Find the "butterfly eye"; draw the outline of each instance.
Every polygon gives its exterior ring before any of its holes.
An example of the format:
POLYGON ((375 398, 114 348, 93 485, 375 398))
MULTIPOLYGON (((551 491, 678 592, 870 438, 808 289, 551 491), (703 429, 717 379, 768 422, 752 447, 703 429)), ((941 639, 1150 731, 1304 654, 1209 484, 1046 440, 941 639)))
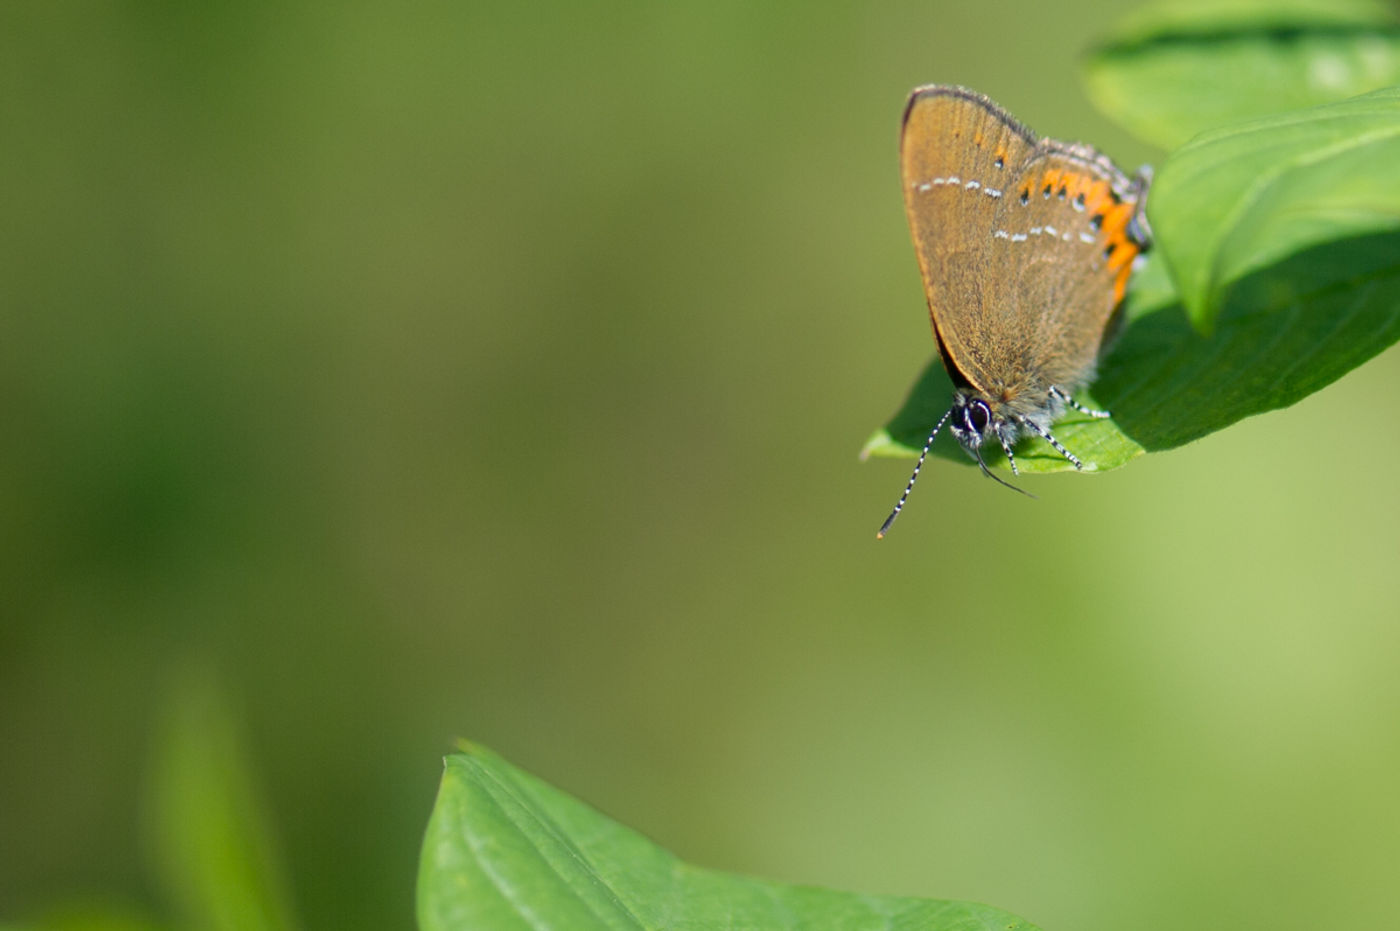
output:
POLYGON ((967 429, 979 435, 984 433, 991 419, 991 411, 986 402, 981 400, 974 400, 965 407, 963 414, 967 429))

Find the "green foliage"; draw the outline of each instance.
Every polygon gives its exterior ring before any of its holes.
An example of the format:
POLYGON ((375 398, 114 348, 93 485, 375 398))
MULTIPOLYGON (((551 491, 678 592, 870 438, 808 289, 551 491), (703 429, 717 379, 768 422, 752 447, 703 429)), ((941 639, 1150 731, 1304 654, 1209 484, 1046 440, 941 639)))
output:
POLYGON ((448 758, 438 798, 425 836, 418 890, 418 914, 421 931, 503 931, 507 929, 700 929, 719 928, 864 929, 917 928, 923 931, 1035 931, 1034 927, 1000 910, 976 904, 898 897, 857 895, 810 887, 790 886, 711 871, 686 864, 658 846, 479 747, 469 746, 448 758))
MULTIPOLYGON (((1173 448, 1252 415, 1287 406, 1341 377, 1400 338, 1400 87, 1283 113, 1280 106, 1348 90, 1379 77, 1400 81, 1400 28, 1370 6, 1353 5, 1325 10, 1301 3, 1271 8, 1234 4, 1211 10, 1152 8, 1089 59, 1088 80, 1100 100, 1136 87, 1143 103, 1136 109, 1108 100, 1105 107, 1148 138, 1176 140, 1204 125, 1265 112, 1273 114, 1207 131, 1167 156, 1147 199, 1157 247, 1133 282, 1124 309, 1126 326, 1104 359, 1086 402, 1113 412, 1112 420, 1092 421, 1072 414, 1055 426, 1056 436, 1092 470, 1113 469, 1146 452, 1173 448), (1321 87, 1314 79, 1327 60, 1354 79, 1321 87), (1245 62, 1273 48, 1272 68, 1254 68, 1245 62), (1370 70, 1342 66, 1369 61, 1370 70)), ((865 455, 916 455, 931 426, 948 406, 951 387, 935 357, 895 416, 865 444, 865 455)), ((1016 454, 1024 471, 1064 471, 1073 467, 1041 440, 1032 438, 1016 454)), ((949 437, 940 437, 933 452, 965 463, 969 460, 949 437)))
POLYGON ((1374 280, 1394 273, 1397 262, 1377 262, 1364 247, 1330 251, 1327 262, 1309 262, 1304 275, 1289 266, 1318 246, 1400 231, 1400 88, 1391 88, 1353 99, 1266 118, 1205 133, 1171 155, 1163 167, 1151 203, 1151 217, 1160 239, 1161 252, 1191 318, 1203 331, 1210 331, 1228 299, 1228 288, 1253 272, 1271 278, 1271 293, 1305 303, 1340 290, 1370 292, 1378 287, 1392 298, 1400 296, 1374 280))
POLYGON ((195 663, 183 669, 166 695, 154 745, 142 815, 146 832, 145 859, 173 919, 164 922, 131 905, 90 896, 52 906, 31 926, 36 931, 156 931, 167 927, 205 931, 290 931, 298 927, 267 810, 256 789, 256 781, 238 721, 218 683, 212 664, 195 663))
POLYGON ((1173 1, 1144 7, 1122 22, 1089 53, 1084 64, 1085 87, 1098 107, 1138 135, 1165 148, 1177 147, 1202 130, 1331 102, 1400 83, 1400 27, 1391 8, 1371 0, 1193 0, 1186 2, 1173 1))
POLYGON ((296 925, 266 810, 254 787, 254 780, 236 721, 208 669, 198 666, 188 670, 171 694, 166 724, 157 748, 149 805, 153 849, 159 878, 180 919, 179 927, 226 931, 291 931, 296 925))

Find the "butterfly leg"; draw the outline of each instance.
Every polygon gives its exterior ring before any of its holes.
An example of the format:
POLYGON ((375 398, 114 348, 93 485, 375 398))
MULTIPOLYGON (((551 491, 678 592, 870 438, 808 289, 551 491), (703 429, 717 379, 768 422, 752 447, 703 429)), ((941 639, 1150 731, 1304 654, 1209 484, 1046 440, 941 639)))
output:
POLYGON ((1065 448, 1046 428, 1027 418, 1020 418, 1020 422, 1028 428, 1039 435, 1074 466, 1078 470, 1083 470, 1083 463, 1065 448))
POLYGON ((1007 439, 1001 432, 996 432, 1009 464, 1014 476, 1019 474, 1011 445, 1007 439))
POLYGON ((1097 419, 1104 419, 1111 416, 1111 412, 1090 409, 1085 407, 1077 402, 1072 397, 1057 386, 1052 385, 1049 389, 1050 394, 1057 398, 1073 409, 1087 416, 1097 419))

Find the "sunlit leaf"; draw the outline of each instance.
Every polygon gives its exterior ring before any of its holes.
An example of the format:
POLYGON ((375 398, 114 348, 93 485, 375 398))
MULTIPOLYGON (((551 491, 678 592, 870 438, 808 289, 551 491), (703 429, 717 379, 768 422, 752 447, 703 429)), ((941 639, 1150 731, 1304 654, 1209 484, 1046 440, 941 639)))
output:
POLYGON ((1082 73, 1089 96, 1103 111, 1141 137, 1168 149, 1183 143, 1200 131, 1352 97, 1400 82, 1400 26, 1394 8, 1376 0, 1169 0, 1134 11, 1087 55, 1082 73))
MULTIPOLYGON (((1163 165, 1152 190, 1149 209, 1161 254, 1191 317, 1203 331, 1213 326, 1231 283, 1311 247, 1348 238, 1400 230, 1400 88, 1392 88, 1342 102, 1262 119, 1206 133, 1172 154, 1163 165)), ((1313 277, 1304 282, 1287 273, 1279 275, 1279 286, 1304 287, 1313 293, 1354 286, 1376 270, 1369 254, 1330 253, 1330 265, 1311 267, 1313 277)))

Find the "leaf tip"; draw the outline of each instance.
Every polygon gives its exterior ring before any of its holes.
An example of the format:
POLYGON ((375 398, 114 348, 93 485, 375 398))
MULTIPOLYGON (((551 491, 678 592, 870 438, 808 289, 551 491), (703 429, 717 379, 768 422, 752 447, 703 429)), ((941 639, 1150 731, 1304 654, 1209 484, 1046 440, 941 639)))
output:
POLYGON ((899 457, 908 455, 908 451, 892 437, 887 428, 882 428, 875 431, 866 441, 859 453, 859 460, 863 462, 867 461, 872 457, 899 457))

